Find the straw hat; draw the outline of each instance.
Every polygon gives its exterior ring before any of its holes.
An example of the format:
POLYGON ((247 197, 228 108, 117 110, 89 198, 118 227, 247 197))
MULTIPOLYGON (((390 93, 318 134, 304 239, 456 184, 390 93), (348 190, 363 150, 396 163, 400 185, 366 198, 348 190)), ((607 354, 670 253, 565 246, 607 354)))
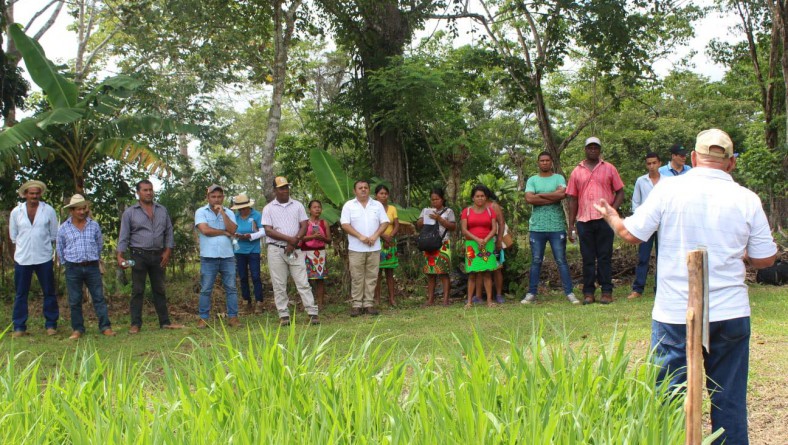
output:
POLYGON ((85 206, 88 206, 91 202, 87 200, 80 194, 76 194, 71 197, 68 205, 64 206, 64 208, 77 208, 85 206))
POLYGON ((43 182, 36 180, 29 180, 22 185, 18 190, 19 197, 24 198, 25 196, 25 192, 30 188, 35 187, 40 189, 42 196, 46 192, 47 188, 43 182))
POLYGON ((248 207, 252 207, 254 204, 254 200, 252 200, 245 194, 241 194, 234 197, 233 200, 234 205, 229 209, 233 210, 237 210, 248 207))

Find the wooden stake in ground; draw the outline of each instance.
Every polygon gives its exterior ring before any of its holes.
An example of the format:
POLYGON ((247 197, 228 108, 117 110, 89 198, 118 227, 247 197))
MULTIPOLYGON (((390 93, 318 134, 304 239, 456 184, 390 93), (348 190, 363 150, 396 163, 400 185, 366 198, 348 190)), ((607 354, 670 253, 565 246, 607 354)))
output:
POLYGON ((686 421, 686 445, 702 445, 702 396, 704 375, 703 364, 703 333, 704 319, 709 320, 704 315, 704 297, 708 287, 708 270, 707 251, 703 249, 689 251, 687 258, 689 286, 688 305, 686 318, 687 322, 686 345, 687 371, 687 390, 685 403, 686 421))

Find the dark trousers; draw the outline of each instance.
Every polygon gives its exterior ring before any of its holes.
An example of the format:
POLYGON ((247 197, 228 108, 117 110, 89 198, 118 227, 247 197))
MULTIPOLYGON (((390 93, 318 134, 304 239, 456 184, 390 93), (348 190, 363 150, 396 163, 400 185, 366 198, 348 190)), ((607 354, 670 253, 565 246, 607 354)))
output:
POLYGON ((263 290, 260 272, 260 253, 255 253, 241 254, 235 253, 237 273, 240 284, 242 298, 248 302, 251 300, 249 278, 251 278, 255 300, 259 302, 263 302, 263 290))
POLYGON ((99 331, 103 332, 111 327, 106 301, 104 297, 102 278, 97 260, 95 264, 87 265, 80 265, 73 263, 65 263, 65 275, 70 309, 72 330, 84 333, 85 331, 83 314, 82 309, 82 300, 83 298, 82 289, 83 283, 87 288, 92 299, 92 303, 98 320, 99 331))
POLYGON ((59 315, 59 311, 54 282, 53 260, 44 263, 35 265, 20 265, 15 262, 14 276, 16 293, 15 294, 12 317, 14 331, 26 331, 27 328, 26 323, 28 319, 28 296, 34 272, 38 279, 39 283, 44 295, 43 306, 43 313, 45 320, 45 328, 56 328, 59 315))
POLYGON ((583 265, 583 295, 594 295, 596 287, 595 282, 599 283, 603 294, 612 294, 613 290, 612 277, 612 257, 614 233, 608 224, 602 219, 585 222, 577 222, 576 226, 578 234, 583 265))
MULTIPOLYGON (((658 252, 657 233, 654 233, 649 239, 638 246, 638 263, 636 268, 635 279, 632 286, 632 291, 643 294, 647 278, 652 248, 656 250, 655 254, 658 258, 658 252)), ((655 271, 655 284, 656 282, 656 273, 655 271)), ((656 283, 654 289, 656 292, 656 283)))
MULTIPOLYGON (((726 444, 744 445, 749 444, 746 401, 749 357, 749 341, 751 332, 750 317, 739 318, 709 323, 709 353, 703 350, 703 359, 706 378, 706 385, 711 401, 711 416, 712 430, 725 429, 723 435, 712 443, 715 445, 726 444)), ((661 368, 658 375, 657 384, 669 378, 671 386, 680 386, 686 383, 686 325, 661 323, 652 319, 652 330, 651 345, 654 351, 654 360, 661 368)))
POLYGON ((146 277, 150 277, 152 293, 152 301, 158 317, 160 327, 171 324, 169 317, 165 292, 165 269, 160 266, 162 250, 150 251, 131 248, 131 258, 136 262, 132 269, 132 292, 130 304, 131 326, 142 326, 142 311, 146 277))

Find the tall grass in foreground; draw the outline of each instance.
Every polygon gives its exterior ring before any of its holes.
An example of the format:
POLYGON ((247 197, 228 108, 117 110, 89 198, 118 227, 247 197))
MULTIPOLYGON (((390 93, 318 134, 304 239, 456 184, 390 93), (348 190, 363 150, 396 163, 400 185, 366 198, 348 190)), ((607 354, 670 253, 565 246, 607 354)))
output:
POLYGON ((309 342, 292 327, 289 331, 250 329, 243 346, 224 335, 220 346, 206 347, 190 340, 193 353, 172 352, 161 370, 125 359, 105 363, 87 342, 77 354, 64 358, 56 371, 40 376, 38 359, 23 368, 12 353, 0 358, 0 443, 149 444, 283 444, 386 443, 403 444, 675 444, 684 442, 684 415, 678 397, 671 402, 663 388, 654 388, 656 369, 645 360, 635 361, 625 352, 625 339, 599 348, 572 348, 565 339, 547 345, 538 331, 527 335, 510 333, 508 353, 494 357, 487 354, 478 335, 456 339, 456 355, 435 358, 416 350, 404 360, 394 360, 396 341, 374 337, 355 342, 349 351, 335 351, 330 337, 309 342))

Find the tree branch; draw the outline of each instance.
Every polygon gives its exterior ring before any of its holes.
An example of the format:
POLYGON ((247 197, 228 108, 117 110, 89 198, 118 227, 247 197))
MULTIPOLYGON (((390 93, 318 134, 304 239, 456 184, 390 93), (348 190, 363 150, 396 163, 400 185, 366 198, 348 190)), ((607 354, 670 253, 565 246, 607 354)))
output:
MULTIPOLYGON (((64 0, 52 0, 57 3, 56 9, 53 12, 49 19, 42 27, 32 38, 37 41, 52 27, 56 20, 64 4, 64 0)), ((32 18, 30 23, 32 25, 32 18)))

